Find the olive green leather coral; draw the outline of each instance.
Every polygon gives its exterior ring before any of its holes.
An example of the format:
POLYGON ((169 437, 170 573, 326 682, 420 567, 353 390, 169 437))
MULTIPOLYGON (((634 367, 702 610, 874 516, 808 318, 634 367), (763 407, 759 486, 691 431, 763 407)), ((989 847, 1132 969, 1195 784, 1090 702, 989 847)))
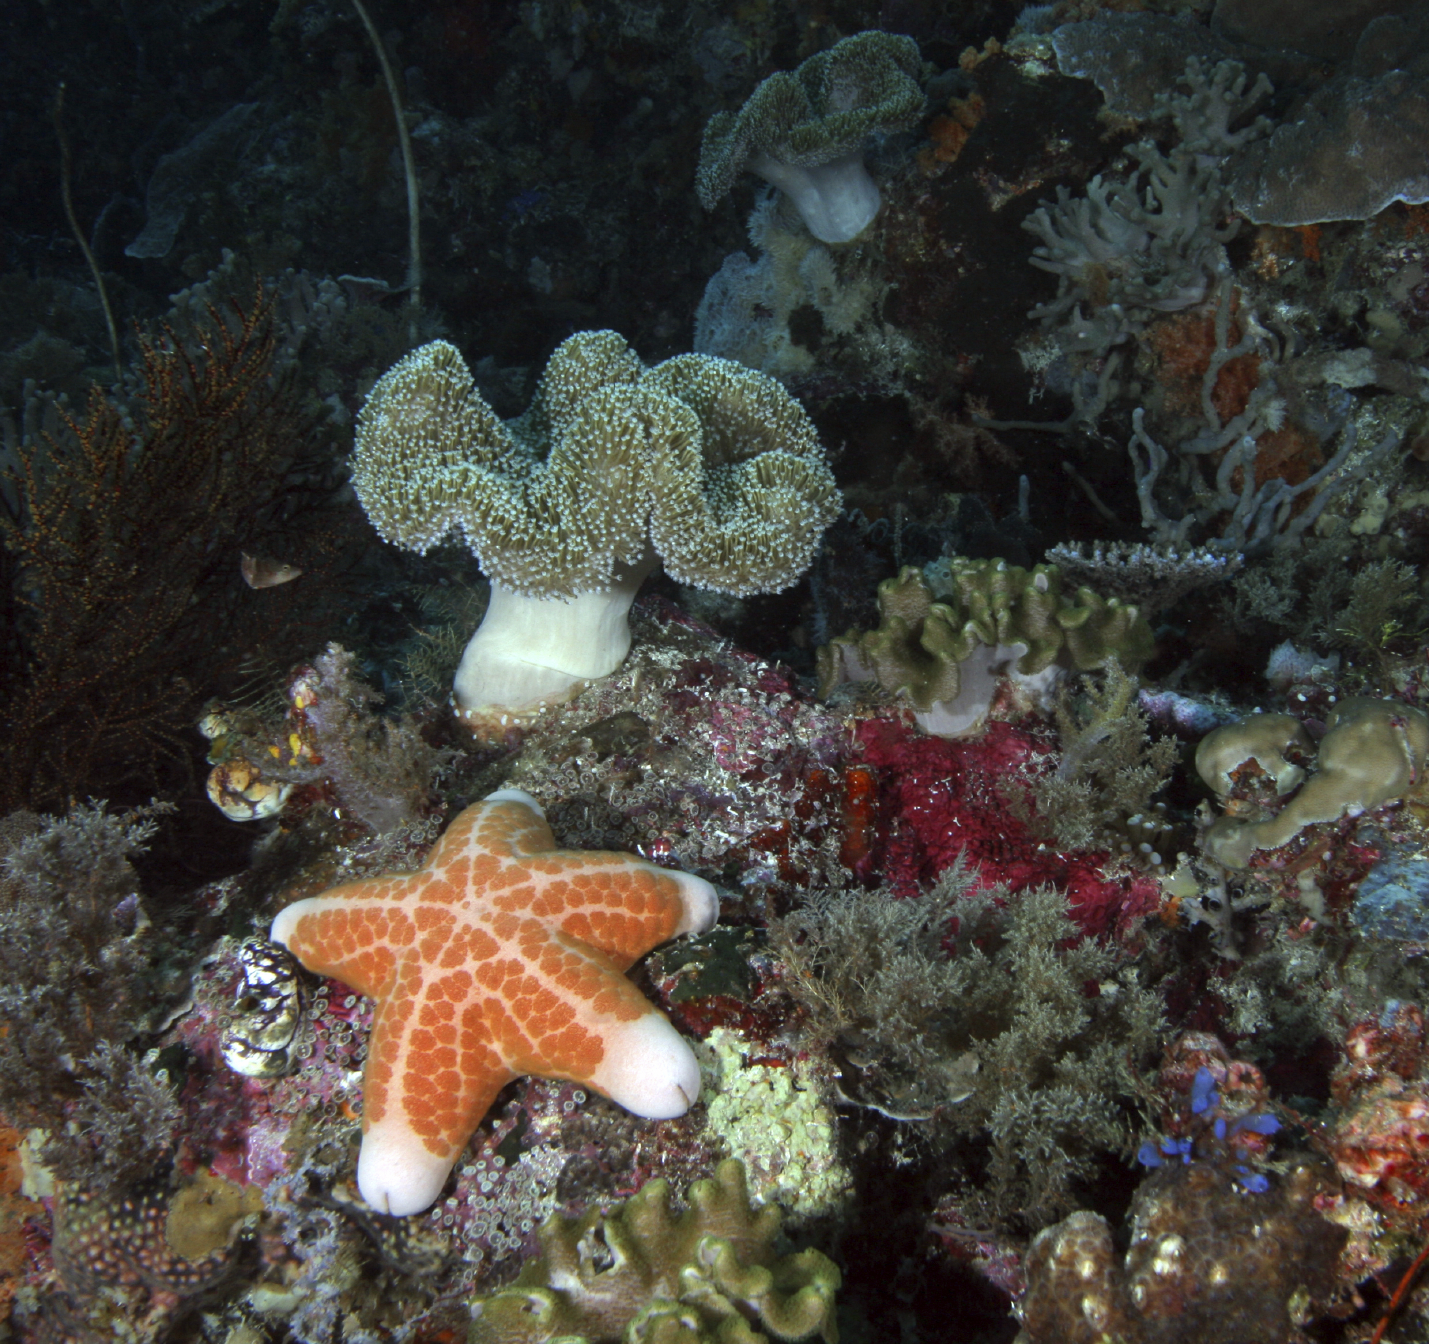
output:
POLYGON ((766 1344, 767 1340, 800 1341, 820 1334, 827 1344, 838 1344, 833 1299, 842 1279, 836 1265, 815 1249, 780 1256, 773 1248, 781 1220, 777 1206, 750 1207, 742 1162, 722 1161, 712 1178, 691 1185, 684 1212, 672 1214, 667 1181, 655 1179, 608 1215, 595 1208, 577 1220, 554 1215, 537 1232, 543 1253, 525 1266, 514 1283, 474 1302, 469 1344, 615 1344, 766 1344))
POLYGON ((866 633, 851 632, 818 649, 817 660, 821 696, 860 667, 890 693, 904 695, 920 712, 957 698, 962 688, 963 666, 979 648, 1016 650, 1016 672, 1032 677, 1057 663, 1085 672, 1113 656, 1133 674, 1150 657, 1154 643, 1152 630, 1136 606, 1104 598, 1085 586, 1068 594, 1057 566, 1040 564, 1029 570, 1000 560, 975 560, 955 556, 944 558, 921 570, 910 566, 879 586, 880 627, 866 633))

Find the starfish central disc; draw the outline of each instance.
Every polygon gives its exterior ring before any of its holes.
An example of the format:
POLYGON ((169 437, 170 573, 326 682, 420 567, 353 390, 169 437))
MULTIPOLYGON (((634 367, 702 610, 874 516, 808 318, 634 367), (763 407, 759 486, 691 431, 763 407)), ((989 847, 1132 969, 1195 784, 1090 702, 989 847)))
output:
POLYGON ((377 1001, 364 1078, 363 1140, 358 1166, 358 1188, 373 1208, 396 1215, 418 1213, 435 1201, 453 1165, 502 1086, 525 1074, 576 1080, 646 1118, 682 1115, 699 1095, 699 1070, 687 1042, 623 974, 638 958, 673 936, 712 928, 718 913, 718 897, 709 882, 620 853, 558 850, 538 803, 522 791, 506 788, 458 814, 417 872, 351 882, 285 908, 272 923, 272 934, 310 970, 339 980, 377 1001))

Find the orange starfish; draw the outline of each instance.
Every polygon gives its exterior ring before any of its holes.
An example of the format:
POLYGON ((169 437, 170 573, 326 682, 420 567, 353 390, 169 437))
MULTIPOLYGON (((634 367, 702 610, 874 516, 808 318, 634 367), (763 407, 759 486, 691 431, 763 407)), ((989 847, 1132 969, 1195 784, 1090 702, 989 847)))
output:
POLYGON ((501 1087, 520 1075, 575 1079, 641 1116, 664 1119, 684 1113, 699 1094, 700 1074, 690 1046, 623 974, 640 956, 675 935, 712 928, 719 910, 715 889, 706 881, 619 853, 560 851, 536 801, 522 791, 504 788, 458 814, 418 872, 351 882, 287 907, 274 921, 271 934, 313 972, 329 975, 378 1001, 364 1076, 363 1137, 358 1166, 358 1188, 373 1209, 399 1215, 419 1212, 435 1201, 453 1165, 501 1087))

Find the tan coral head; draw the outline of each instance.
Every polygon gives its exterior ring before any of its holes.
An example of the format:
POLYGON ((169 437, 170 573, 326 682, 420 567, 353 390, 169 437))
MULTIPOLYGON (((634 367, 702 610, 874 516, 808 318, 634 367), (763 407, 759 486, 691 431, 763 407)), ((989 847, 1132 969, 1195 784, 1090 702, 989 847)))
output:
MULTIPOLYGON (((1317 770, 1274 818, 1249 822, 1225 815, 1211 826, 1201 844, 1210 856, 1228 867, 1245 867, 1257 851, 1276 849, 1290 842, 1304 827, 1354 817, 1401 798, 1421 780, 1429 752, 1429 713, 1397 701, 1353 696, 1341 701, 1327 718, 1327 730, 1318 750, 1317 770)), ((1208 783, 1215 784, 1202 763, 1202 752, 1212 737, 1242 733, 1248 742, 1265 728, 1260 720, 1287 720, 1284 715, 1261 715, 1213 732, 1197 751, 1197 766, 1208 783)), ((1304 735, 1304 730, 1292 719, 1299 736, 1283 724, 1270 733, 1281 751, 1304 735)), ((1243 744, 1241 760, 1251 759, 1243 744)))
POLYGON ((796 582, 842 503, 811 420, 779 383, 730 360, 685 354, 648 369, 615 331, 573 335, 554 351, 527 412, 503 423, 482 399, 458 351, 441 341, 409 353, 377 382, 359 418, 353 482, 366 513, 385 540, 423 553, 453 535, 466 540, 492 581, 492 601, 461 663, 453 691, 457 710, 473 729, 499 728, 567 697, 619 666, 629 648, 628 611, 642 580, 659 562, 679 582, 739 595, 780 590, 796 582))
POLYGON ((1274 781, 1277 794, 1283 796, 1293 791, 1305 778, 1305 770, 1288 757, 1287 753, 1308 757, 1314 752, 1313 743, 1299 720, 1288 714, 1256 714, 1243 721, 1225 725, 1208 733, 1198 745, 1195 760, 1197 770, 1206 785, 1224 798, 1232 791, 1235 773, 1251 763, 1274 781))

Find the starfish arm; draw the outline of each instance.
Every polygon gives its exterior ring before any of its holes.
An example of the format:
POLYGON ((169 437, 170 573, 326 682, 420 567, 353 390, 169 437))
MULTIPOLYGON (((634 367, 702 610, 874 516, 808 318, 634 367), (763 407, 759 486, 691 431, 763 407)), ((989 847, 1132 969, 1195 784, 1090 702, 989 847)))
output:
POLYGON ((699 1067, 691 1047, 664 1015, 653 1009, 635 1021, 614 1024, 605 1036, 606 1054, 595 1074, 587 1081, 590 1086, 634 1114, 651 1119, 666 1119, 683 1115, 699 1096, 701 1080, 699 1067))
POLYGON ((463 848, 470 852, 480 851, 506 860, 527 858, 555 849, 555 839, 539 804, 529 794, 517 789, 502 789, 463 811, 437 844, 439 853, 450 835, 457 831, 453 849, 463 848))
POLYGON ((501 1088, 517 1075, 505 1066, 478 1020, 470 1031, 461 1011, 471 992, 473 978, 469 969, 422 977, 419 969, 403 967, 392 995, 379 1006, 370 1040, 364 1083, 363 1138, 358 1167, 358 1186, 364 1198, 375 1210, 399 1216, 420 1212, 436 1200, 452 1168, 501 1088))
POLYGON ((492 894, 527 888, 526 867, 533 857, 554 850, 554 838, 537 803, 520 790, 502 790, 460 812, 436 843, 419 875, 424 879, 421 900, 455 907, 465 904, 473 890, 492 894))
POLYGON ((477 1011, 512 1073, 565 1078, 591 1086, 637 1114, 660 1118, 682 1114, 699 1093, 699 1073, 691 1050, 667 1020, 622 973, 622 963, 574 938, 545 928, 530 919, 518 934, 519 957, 482 964, 477 971, 478 983, 486 993, 477 1011))
POLYGON ((285 908, 273 921, 269 937, 288 948, 308 970, 340 980, 368 998, 381 998, 387 993, 401 949, 412 942, 416 932, 411 917, 395 900, 398 884, 408 879, 399 877, 375 879, 346 884, 317 897, 300 900, 285 908))
MULTIPOLYGON (((665 869, 625 853, 582 852, 577 858, 556 854, 530 862, 540 886, 516 906, 622 962, 622 969, 668 939, 684 933, 707 931, 718 918, 718 898, 712 884, 691 874, 665 869)), ((493 903, 500 909, 517 895, 512 892, 493 903)))

